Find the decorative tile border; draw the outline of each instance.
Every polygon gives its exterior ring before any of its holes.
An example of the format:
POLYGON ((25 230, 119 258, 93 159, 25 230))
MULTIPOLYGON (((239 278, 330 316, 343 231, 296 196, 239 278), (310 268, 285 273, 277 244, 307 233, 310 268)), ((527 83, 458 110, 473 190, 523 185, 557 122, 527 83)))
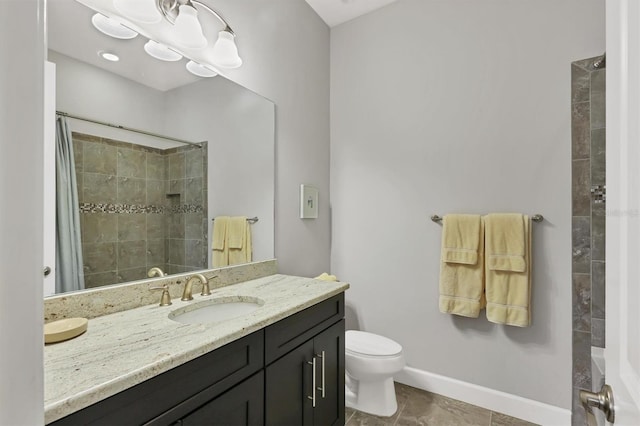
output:
POLYGON ((114 203, 80 203, 79 208, 81 213, 85 214, 96 213, 106 213, 110 214, 127 213, 147 213, 156 214, 175 213, 179 214, 192 213, 198 213, 203 212, 203 205, 198 205, 186 204, 174 206, 148 205, 112 204, 114 203))
POLYGON ((182 213, 180 214, 189 213, 199 213, 203 211, 203 207, 200 205, 183 204, 183 205, 176 206, 172 206, 171 209, 171 213, 182 213))

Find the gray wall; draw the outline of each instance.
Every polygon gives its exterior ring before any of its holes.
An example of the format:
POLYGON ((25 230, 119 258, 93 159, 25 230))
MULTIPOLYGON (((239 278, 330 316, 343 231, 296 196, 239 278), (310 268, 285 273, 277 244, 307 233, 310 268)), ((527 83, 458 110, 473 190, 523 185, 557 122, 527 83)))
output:
POLYGON ((0 425, 34 425, 43 423, 43 314, 42 301, 43 239, 42 235, 43 213, 43 165, 44 70, 44 28, 43 3, 33 0, 0 1, 0 58, 21 66, 9 66, 7 61, 0 68, 0 140, 2 151, 0 158, 0 195, 3 205, 0 214, 0 337, 3 343, 0 353, 0 425))
POLYGON ((331 262, 334 275, 353 284, 346 297, 351 311, 350 325, 391 337, 403 345, 409 366, 564 408, 571 408, 571 235, 570 62, 604 51, 604 0, 444 1, 402 0, 392 5, 331 30, 331 186, 333 217, 331 262), (469 319, 441 314, 438 309, 438 273, 441 227, 430 221, 428 215, 458 212, 483 213, 508 211, 544 214, 545 222, 534 226, 532 325, 524 329, 494 325, 484 318, 469 319))

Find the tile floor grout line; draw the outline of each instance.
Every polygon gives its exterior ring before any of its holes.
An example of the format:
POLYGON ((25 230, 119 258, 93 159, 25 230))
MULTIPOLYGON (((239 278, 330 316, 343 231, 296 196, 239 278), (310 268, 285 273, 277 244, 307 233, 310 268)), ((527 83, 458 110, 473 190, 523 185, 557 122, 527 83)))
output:
POLYGON ((353 411, 349 417, 345 419, 345 426, 346 426, 355 414, 355 411, 353 411))
POLYGON ((401 416, 403 411, 407 404, 405 401, 402 405, 402 407, 398 410, 397 414, 398 414, 395 421, 394 422, 392 426, 396 426, 397 425, 399 420, 401 416))

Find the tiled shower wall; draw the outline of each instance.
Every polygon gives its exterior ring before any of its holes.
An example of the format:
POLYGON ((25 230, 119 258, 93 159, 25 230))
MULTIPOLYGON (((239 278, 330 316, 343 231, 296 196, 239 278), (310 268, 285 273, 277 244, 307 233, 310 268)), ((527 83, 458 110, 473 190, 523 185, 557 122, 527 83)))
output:
POLYGON ((169 274, 205 268, 207 264, 206 201, 206 145, 202 148, 189 146, 167 150, 161 150, 73 132, 74 150, 81 216, 81 230, 86 288, 146 278, 149 268, 157 266, 169 274))
POLYGON ((602 57, 596 57, 572 63, 571 71, 572 79, 572 205, 573 261, 572 268, 573 302, 573 425, 586 425, 585 413, 578 400, 579 389, 592 390, 591 371, 591 346, 604 347, 605 295, 605 202, 595 202, 601 198, 599 191, 605 184, 605 73, 604 64, 597 68, 593 65, 602 57))

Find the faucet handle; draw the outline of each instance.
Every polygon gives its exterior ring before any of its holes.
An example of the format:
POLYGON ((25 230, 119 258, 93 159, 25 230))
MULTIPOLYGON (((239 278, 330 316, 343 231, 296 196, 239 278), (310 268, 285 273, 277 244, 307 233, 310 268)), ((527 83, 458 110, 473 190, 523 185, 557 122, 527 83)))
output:
POLYGON ((162 290, 161 300, 159 306, 168 306, 172 304, 169 293, 167 284, 164 285, 160 287, 151 287, 148 289, 153 290, 162 290))
POLYGON ((201 291, 201 296, 207 296, 211 295, 211 293, 209 285, 209 280, 216 278, 217 278, 217 275, 216 275, 207 279, 203 282, 202 293, 201 291))

